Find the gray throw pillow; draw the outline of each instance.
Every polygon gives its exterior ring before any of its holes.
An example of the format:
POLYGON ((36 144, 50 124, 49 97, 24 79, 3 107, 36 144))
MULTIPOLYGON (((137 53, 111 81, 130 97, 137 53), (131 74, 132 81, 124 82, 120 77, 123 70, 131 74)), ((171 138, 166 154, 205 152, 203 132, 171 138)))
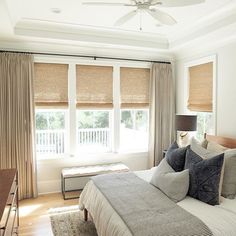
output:
POLYGON ((185 169, 189 169, 190 181, 188 194, 192 197, 200 200, 211 205, 218 205, 220 200, 220 183, 221 173, 224 161, 224 154, 219 155, 208 159, 202 159, 202 157, 197 154, 190 149, 188 149, 186 153, 185 169))
POLYGON ((180 149, 177 143, 178 142, 174 142, 168 149, 165 157, 168 163, 176 172, 184 170, 185 158, 187 147, 181 147, 180 149))
POLYGON ((222 196, 223 196, 230 199, 234 199, 236 196, 236 149, 229 149, 224 152, 225 161, 225 165, 223 181, 222 190, 222 196))
POLYGON ((175 172, 167 162, 164 158, 159 165, 157 167, 154 172, 151 180, 150 183, 158 188, 171 199, 175 202, 176 202, 180 201, 184 199, 188 191, 189 185, 189 172, 190 171, 186 170, 179 172, 175 172))

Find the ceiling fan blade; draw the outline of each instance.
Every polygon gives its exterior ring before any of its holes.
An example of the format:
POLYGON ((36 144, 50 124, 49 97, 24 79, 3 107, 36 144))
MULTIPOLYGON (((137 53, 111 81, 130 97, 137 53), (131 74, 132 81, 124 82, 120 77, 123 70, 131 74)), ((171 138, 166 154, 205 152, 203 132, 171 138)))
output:
POLYGON ((148 14, 150 14, 153 18, 157 20, 161 23, 167 25, 173 25, 177 23, 175 19, 171 16, 166 13, 163 12, 157 9, 148 9, 146 10, 148 14))
POLYGON ((119 26, 123 24, 132 18, 137 14, 137 11, 135 10, 133 11, 132 11, 128 13, 120 18, 115 22, 114 26, 119 26))
POLYGON ((116 3, 102 2, 82 2, 83 5, 87 5, 98 6, 125 6, 128 4, 122 3, 116 3))
POLYGON ((158 0, 160 1, 156 0, 153 0, 152 3, 152 4, 156 2, 161 2, 161 4, 160 5, 164 7, 180 7, 193 5, 200 4, 205 2, 205 0, 158 0))

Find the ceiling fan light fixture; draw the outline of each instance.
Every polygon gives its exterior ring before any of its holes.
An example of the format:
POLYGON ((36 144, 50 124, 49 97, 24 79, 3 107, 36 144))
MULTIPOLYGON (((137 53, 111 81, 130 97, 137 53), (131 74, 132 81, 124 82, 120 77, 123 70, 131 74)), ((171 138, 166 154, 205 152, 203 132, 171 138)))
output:
MULTIPOLYGON (((132 18, 139 12, 146 12, 155 20, 162 25, 164 25, 171 26, 176 24, 177 22, 173 17, 164 11, 157 9, 160 4, 160 8, 164 7, 182 7, 194 5, 203 3, 207 0, 130 0, 130 4, 123 3, 119 2, 87 2, 83 2, 81 3, 85 5, 102 6, 122 6, 135 7, 136 9, 128 13, 121 17, 115 22, 114 26, 120 26, 124 24, 132 18)), ((141 19, 140 17, 140 21, 141 23, 141 19)), ((140 29, 141 31, 141 27, 140 25, 140 29)))

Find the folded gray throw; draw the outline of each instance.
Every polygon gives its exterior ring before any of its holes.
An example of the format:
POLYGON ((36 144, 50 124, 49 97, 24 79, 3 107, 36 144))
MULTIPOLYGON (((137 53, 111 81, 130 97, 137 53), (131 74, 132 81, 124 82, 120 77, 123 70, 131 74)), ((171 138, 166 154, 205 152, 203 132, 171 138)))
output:
POLYGON ((94 183, 111 205, 127 226, 132 234, 135 236, 212 236, 212 234, 208 227, 199 219, 183 209, 172 201, 158 189, 138 177, 133 172, 101 175, 99 175, 91 178, 94 183))

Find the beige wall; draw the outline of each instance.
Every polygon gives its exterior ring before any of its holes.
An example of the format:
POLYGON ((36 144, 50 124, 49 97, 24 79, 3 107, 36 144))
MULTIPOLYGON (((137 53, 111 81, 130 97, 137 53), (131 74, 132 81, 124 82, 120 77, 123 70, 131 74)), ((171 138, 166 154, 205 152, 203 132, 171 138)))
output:
POLYGON ((224 46, 214 50, 209 51, 205 51, 197 55, 191 55, 188 51, 188 55, 187 59, 183 54, 181 57, 185 57, 185 59, 180 59, 176 61, 176 85, 177 113, 183 113, 184 111, 185 98, 184 91, 184 86, 186 82, 184 76, 184 64, 189 62, 193 60, 197 60, 203 57, 213 55, 215 54, 217 58, 216 73, 217 78, 216 79, 217 84, 216 91, 217 100, 216 103, 217 112, 216 117, 216 121, 217 135, 219 135, 236 138, 236 42, 224 46))

